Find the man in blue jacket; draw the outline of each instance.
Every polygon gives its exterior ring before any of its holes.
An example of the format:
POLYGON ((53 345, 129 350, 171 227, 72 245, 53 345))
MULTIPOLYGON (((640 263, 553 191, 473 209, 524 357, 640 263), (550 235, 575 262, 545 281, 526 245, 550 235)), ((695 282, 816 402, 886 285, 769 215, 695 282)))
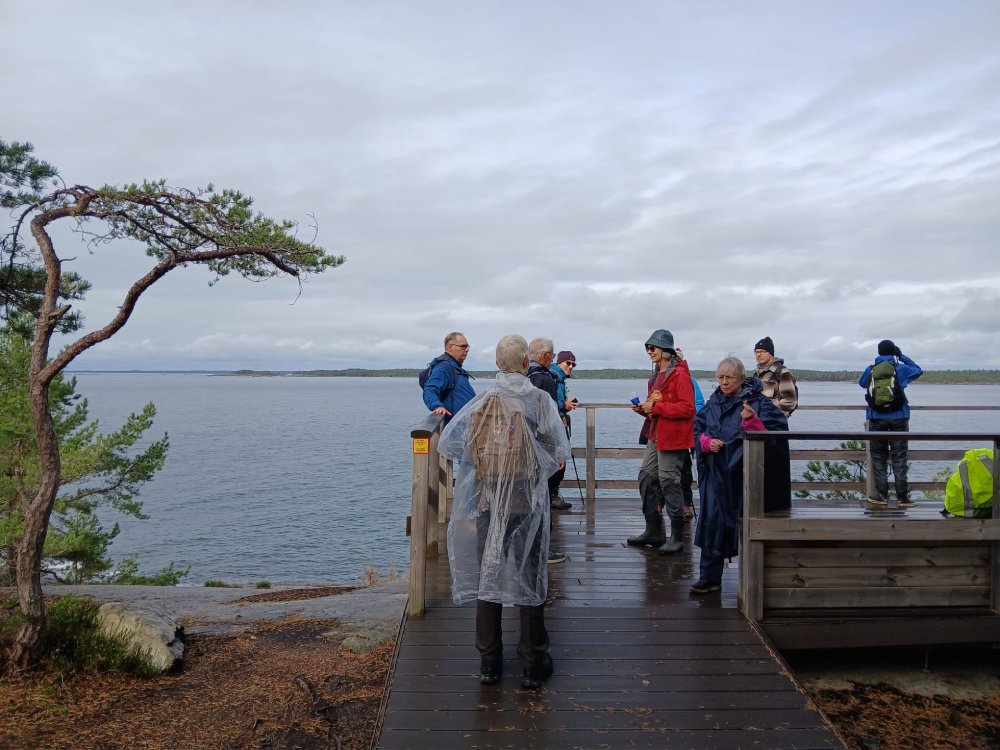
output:
POLYGON ((445 423, 464 406, 475 394, 470 382, 470 376, 462 366, 468 355, 470 346, 465 336, 460 332, 451 332, 444 338, 444 353, 436 359, 431 371, 423 387, 423 400, 428 409, 434 414, 445 415, 445 423))
MULTIPOLYGON (((873 364, 868 366, 859 379, 859 385, 869 393, 873 377, 879 385, 896 389, 896 402, 888 407, 876 403, 874 398, 869 397, 869 406, 866 413, 869 431, 905 432, 909 430, 910 409, 903 389, 922 375, 922 369, 911 359, 903 354, 892 340, 883 340, 878 345, 878 355, 873 364), (879 365, 887 362, 896 372, 887 376, 880 374, 888 368, 879 365), (890 387, 886 381, 886 377, 895 378, 890 387)), ((908 442, 904 440, 871 441, 872 471, 875 489, 875 497, 869 498, 869 503, 876 506, 888 506, 888 463, 891 455, 891 463, 894 480, 897 505, 902 508, 912 507, 914 503, 909 500, 907 474, 908 442)))

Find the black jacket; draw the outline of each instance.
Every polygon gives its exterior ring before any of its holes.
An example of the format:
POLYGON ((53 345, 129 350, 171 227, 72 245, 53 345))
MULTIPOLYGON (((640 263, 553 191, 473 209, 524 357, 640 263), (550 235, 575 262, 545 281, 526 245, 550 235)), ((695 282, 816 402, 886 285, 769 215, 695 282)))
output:
POLYGON ((559 406, 557 393, 558 387, 555 376, 548 369, 537 362, 533 360, 529 362, 529 367, 526 374, 531 383, 536 387, 548 393, 552 398, 555 403, 559 406))

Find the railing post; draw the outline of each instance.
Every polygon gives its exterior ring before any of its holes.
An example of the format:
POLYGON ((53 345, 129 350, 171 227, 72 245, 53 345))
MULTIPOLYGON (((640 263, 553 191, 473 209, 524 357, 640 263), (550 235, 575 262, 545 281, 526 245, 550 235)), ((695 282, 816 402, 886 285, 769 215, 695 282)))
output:
POLYGON ((585 458, 586 470, 586 495, 588 503, 592 505, 596 498, 596 408, 587 406, 586 411, 585 448, 586 454, 585 458))
MULTIPOLYGON (((871 441, 866 439, 866 459, 865 463, 866 479, 866 497, 860 500, 860 507, 864 510, 867 506, 867 498, 872 498, 876 497, 875 482, 874 482, 871 446, 871 441)), ((871 431, 871 423, 866 419, 865 426, 865 431, 871 431)))
POLYGON ((426 544, 428 484, 428 478, 430 466, 429 453, 418 452, 417 442, 418 438, 414 438, 413 472, 410 541, 409 592, 408 612, 410 616, 422 615, 425 610, 426 544))
MULTIPOLYGON (((438 495, 440 460, 437 448, 443 417, 431 414, 419 426, 411 431, 413 462, 412 468, 409 583, 409 598, 407 612, 409 616, 417 616, 425 613, 426 589, 426 564, 429 543, 431 539, 429 525, 429 506, 432 494, 438 495)), ((434 528, 434 541, 437 534, 436 512, 430 519, 434 528)))
POLYGON ((764 456, 765 441, 761 438, 754 439, 746 435, 743 439, 743 518, 740 531, 741 542, 740 583, 740 597, 744 616, 757 622, 763 618, 763 573, 764 569, 763 552, 764 543, 750 540, 750 530, 755 520, 763 518, 764 512, 764 456))

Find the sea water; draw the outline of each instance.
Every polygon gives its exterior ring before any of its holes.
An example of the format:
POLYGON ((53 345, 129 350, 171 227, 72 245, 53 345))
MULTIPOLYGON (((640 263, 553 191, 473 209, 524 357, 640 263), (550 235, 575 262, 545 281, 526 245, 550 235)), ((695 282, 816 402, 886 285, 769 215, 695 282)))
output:
MULTIPOLYGON (((415 378, 230 377, 200 374, 78 373, 78 392, 88 399, 91 418, 99 419, 103 430, 117 429, 126 415, 152 400, 158 411, 150 440, 169 433, 170 445, 165 468, 140 490, 147 520, 130 519, 110 511, 101 514, 106 526, 118 520, 122 529, 109 550, 114 561, 135 553, 144 572, 153 572, 172 562, 191 569, 185 583, 199 585, 210 578, 234 582, 352 583, 360 580, 367 565, 376 567, 384 577, 392 569, 404 574, 408 566, 408 541, 404 528, 411 501, 411 430, 427 415, 415 378)), ((953 386, 917 384, 907 390, 913 405, 1000 405, 1000 386, 953 386)), ((1000 431, 1000 412, 913 412, 910 430, 980 432, 1000 431)), ((635 447, 641 419, 628 409, 608 409, 597 412, 597 440, 602 447, 635 447)), ((633 391, 645 392, 643 380, 570 380, 570 393, 584 403, 625 403, 633 391)), ((860 430, 865 426, 862 411, 798 411, 791 418, 793 430, 860 430)), ((862 404, 863 392, 854 383, 799 383, 802 404, 862 404)), ((603 478, 635 478, 638 460, 599 461, 598 474, 603 478)), ((573 416, 573 446, 583 447, 583 410, 573 416)), ((707 398, 716 385, 707 380, 700 383, 707 398)), ((569 501, 580 502, 574 490, 563 490, 569 501)), ((490 384, 482 378, 472 384, 479 391, 490 384)), ((583 460, 576 461, 582 477, 583 460)))

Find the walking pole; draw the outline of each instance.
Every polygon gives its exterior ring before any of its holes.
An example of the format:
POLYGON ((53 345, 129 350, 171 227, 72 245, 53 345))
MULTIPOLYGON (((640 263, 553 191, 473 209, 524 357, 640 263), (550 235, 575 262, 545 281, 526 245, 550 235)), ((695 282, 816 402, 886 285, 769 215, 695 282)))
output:
POLYGON ((577 468, 575 458, 572 453, 571 436, 569 426, 565 421, 564 424, 564 428, 566 432, 567 438, 570 442, 570 455, 574 470, 574 473, 578 484, 578 488, 582 504, 586 507, 586 501, 577 468))

